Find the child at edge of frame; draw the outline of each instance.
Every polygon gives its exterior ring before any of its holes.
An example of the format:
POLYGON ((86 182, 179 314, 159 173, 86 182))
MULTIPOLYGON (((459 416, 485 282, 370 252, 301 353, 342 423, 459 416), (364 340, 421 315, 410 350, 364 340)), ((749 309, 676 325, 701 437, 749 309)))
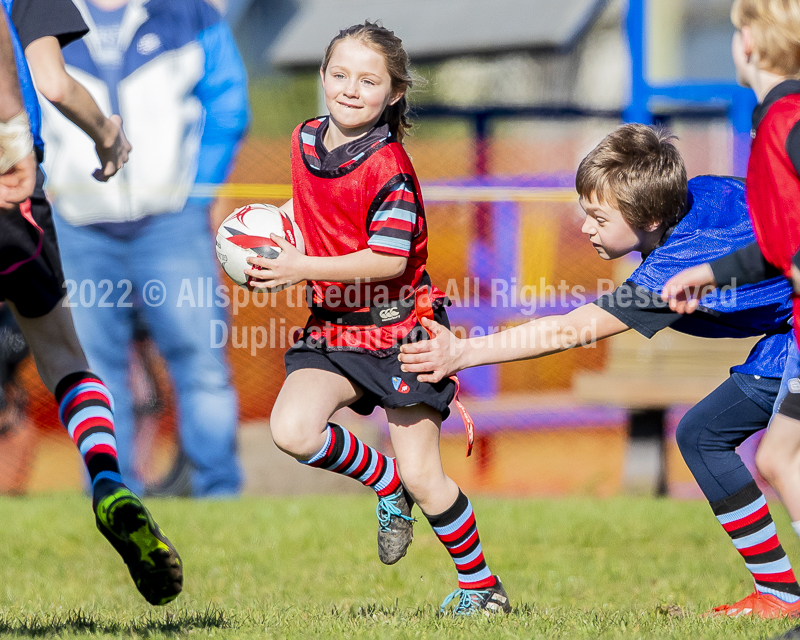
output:
POLYGON ((739 84, 753 90, 759 103, 753 113, 752 146, 746 181, 749 210, 757 240, 729 255, 687 269, 671 278, 663 291, 672 309, 681 313, 692 313, 705 305, 705 295, 718 287, 747 285, 775 277, 783 277, 794 286, 793 309, 794 339, 791 343, 774 415, 758 449, 756 463, 760 473, 777 490, 789 513, 794 531, 800 536, 800 378, 800 361, 797 345, 800 324, 800 162, 800 0, 735 0, 731 10, 731 18, 736 30, 733 37, 732 54, 739 84))
POLYGON ((439 447, 440 426, 457 394, 457 381, 446 379, 431 385, 401 371, 398 356, 400 343, 428 338, 418 319, 429 314, 448 327, 445 295, 432 284, 425 270, 427 255, 427 226, 419 183, 402 143, 408 127, 406 91, 413 85, 401 39, 378 23, 365 22, 341 31, 327 46, 320 71, 326 106, 331 114, 303 122, 293 132, 291 153, 293 198, 281 208, 297 222, 305 240, 306 256, 278 236, 271 237, 283 250, 275 260, 248 258, 254 268, 245 271, 254 291, 307 280, 312 288, 311 315, 300 339, 285 353, 287 375, 269 419, 275 445, 302 463, 352 477, 378 493, 378 549, 381 562, 392 565, 403 557, 413 538, 412 506, 417 503, 456 565, 459 587, 442 602, 442 612, 453 601, 455 615, 508 613, 511 609, 506 591, 485 561, 471 503, 443 469, 439 447), (387 457, 329 419, 342 406, 368 416, 377 406, 385 409, 396 459, 387 457))
POLYGON ((714 616, 792 617, 800 614, 800 589, 787 554, 783 551, 766 499, 735 449, 747 438, 766 428, 773 413, 792 340, 790 285, 780 276, 738 289, 735 296, 728 290, 715 291, 693 317, 673 312, 660 294, 667 281, 684 268, 716 259, 753 242, 754 235, 748 214, 743 180, 704 175, 688 180, 685 165, 669 134, 642 124, 625 124, 607 136, 579 165, 575 183, 586 218, 581 229, 602 259, 612 260, 636 251, 642 253, 642 263, 618 289, 563 315, 542 317, 489 336, 459 340, 445 327, 424 319, 423 323, 434 335, 433 339, 401 346, 402 370, 418 374, 418 380, 434 383, 468 367, 538 358, 579 346, 579 335, 584 346, 631 329, 649 338, 668 327, 680 332, 705 338, 739 338, 762 335, 744 363, 734 366, 724 382, 685 414, 677 427, 676 440, 685 461, 709 503, 711 510, 742 558, 756 589, 739 602, 714 607, 707 614, 714 616))

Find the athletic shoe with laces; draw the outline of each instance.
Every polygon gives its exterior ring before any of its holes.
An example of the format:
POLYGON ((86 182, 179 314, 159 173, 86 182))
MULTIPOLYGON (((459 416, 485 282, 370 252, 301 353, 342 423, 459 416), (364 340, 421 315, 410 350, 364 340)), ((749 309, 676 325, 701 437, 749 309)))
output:
POLYGON ((379 557, 382 563, 389 565, 394 564, 404 557, 413 539, 413 523, 417 521, 411 517, 411 510, 413 506, 413 500, 402 486, 389 496, 379 497, 376 513, 379 522, 378 537, 377 535, 379 557))
POLYGON ((440 607, 440 615, 444 615, 449 604, 457 599, 453 612, 453 616, 469 616, 481 613, 487 616, 502 613, 507 614, 511 612, 511 605, 499 577, 495 576, 496 584, 484 589, 464 589, 460 588, 454 591, 447 596, 440 607))
POLYGON ((181 559, 171 543, 162 532, 139 498, 123 485, 99 500, 95 507, 96 524, 98 529, 122 557, 139 592, 151 605, 163 605, 175 599, 182 590, 183 579, 181 559))
POLYGON ((719 606, 706 613, 705 616, 710 617, 724 616, 733 617, 755 616, 764 619, 771 619, 787 617, 800 617, 800 601, 793 603, 787 603, 774 596, 755 591, 736 603, 719 606))

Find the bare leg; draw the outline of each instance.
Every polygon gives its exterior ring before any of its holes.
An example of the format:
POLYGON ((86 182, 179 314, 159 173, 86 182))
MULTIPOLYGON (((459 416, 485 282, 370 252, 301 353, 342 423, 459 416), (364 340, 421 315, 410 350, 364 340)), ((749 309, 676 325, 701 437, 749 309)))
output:
POLYGON ((449 553, 457 569, 459 589, 445 599, 442 610, 458 595, 455 612, 462 615, 470 615, 478 611, 489 613, 510 612, 511 608, 503 586, 490 570, 485 560, 471 503, 454 482, 445 473, 442 465, 439 444, 441 415, 427 405, 420 404, 400 409, 387 409, 390 423, 390 430, 399 472, 404 485, 420 506, 437 536, 449 553))
POLYGON ((760 472, 779 494, 793 522, 800 521, 800 422, 780 414, 775 414, 760 444, 756 457, 756 462, 760 472))
POLYGON ((280 449, 299 460, 307 460, 316 454, 325 444, 328 419, 339 409, 348 406, 361 397, 363 392, 345 377, 318 369, 301 369, 290 374, 282 387, 271 414, 270 425, 273 440, 280 449))
POLYGON ((431 515, 442 513, 455 503, 459 493, 458 485, 446 475, 442 466, 439 443, 441 422, 441 415, 427 405, 420 404, 414 406, 395 409, 387 409, 391 437, 400 476, 404 485, 424 513, 431 515))

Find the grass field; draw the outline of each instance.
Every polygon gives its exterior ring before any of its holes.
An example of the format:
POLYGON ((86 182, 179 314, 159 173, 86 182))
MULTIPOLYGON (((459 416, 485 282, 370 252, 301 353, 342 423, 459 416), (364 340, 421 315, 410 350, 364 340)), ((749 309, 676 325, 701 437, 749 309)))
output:
MULTIPOLYGON (((419 522, 409 556, 393 567, 381 566, 376 554, 374 500, 371 496, 280 498, 248 498, 232 502, 150 500, 150 507, 183 556, 186 574, 185 591, 176 602, 160 610, 149 607, 135 590, 121 562, 94 527, 87 499, 77 495, 0 499, 0 634, 31 637, 186 637, 473 638, 769 638, 793 626, 792 622, 704 619, 697 615, 714 605, 741 598, 752 588, 742 563, 705 503, 622 498, 547 500, 474 499, 487 561, 504 581, 516 610, 510 617, 459 621, 436 616, 439 604, 456 583, 453 565, 425 522, 419 522)), ((800 546, 779 506, 775 517, 790 556, 800 560, 800 546)))

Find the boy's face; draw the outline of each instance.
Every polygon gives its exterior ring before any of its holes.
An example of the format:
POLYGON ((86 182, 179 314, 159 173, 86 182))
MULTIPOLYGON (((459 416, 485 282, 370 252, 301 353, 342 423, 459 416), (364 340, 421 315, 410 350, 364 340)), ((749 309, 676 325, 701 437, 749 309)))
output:
POLYGON ((593 193, 590 199, 581 198, 579 202, 586 215, 581 231, 586 234, 600 257, 605 260, 613 260, 634 251, 642 251, 653 232, 636 229, 630 226, 623 217, 620 211, 608 202, 601 204, 593 193))

